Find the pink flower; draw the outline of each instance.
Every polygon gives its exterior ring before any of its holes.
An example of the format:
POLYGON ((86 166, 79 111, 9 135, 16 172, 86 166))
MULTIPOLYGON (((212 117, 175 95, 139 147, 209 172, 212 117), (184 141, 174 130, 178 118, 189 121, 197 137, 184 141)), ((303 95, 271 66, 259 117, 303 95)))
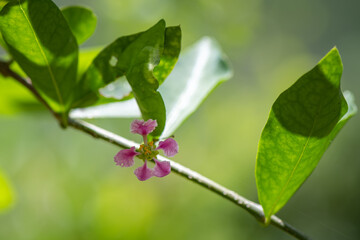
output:
POLYGON ((157 126, 157 121, 155 120, 149 119, 149 120, 145 122, 142 120, 134 120, 131 124, 131 133, 138 134, 142 135, 143 136, 147 135, 153 131, 157 126))
POLYGON ((170 138, 169 138, 164 141, 160 141, 158 147, 155 149, 161 149, 163 150, 165 155, 169 157, 171 157, 177 154, 178 152, 178 145, 177 143, 174 139, 170 138))
POLYGON ((133 165, 134 163, 134 156, 141 154, 135 151, 135 147, 131 147, 130 149, 124 149, 119 152, 115 155, 114 160, 116 163, 116 165, 120 165, 122 167, 129 167, 133 165))
POLYGON ((154 175, 152 169, 151 169, 147 167, 147 160, 145 160, 145 162, 143 166, 136 169, 135 169, 134 173, 140 181, 144 181, 150 178, 154 175))
POLYGON ((155 166, 153 170, 153 175, 157 177, 163 177, 167 175, 171 172, 171 167, 169 162, 167 161, 159 161, 155 158, 154 157, 155 165, 155 166))
POLYGON ((159 142, 157 148, 154 141, 148 142, 147 135, 153 131, 156 128, 157 124, 156 120, 149 120, 145 122, 142 120, 134 120, 131 125, 131 132, 139 134, 143 136, 144 143, 140 145, 139 149, 135 150, 135 147, 131 147, 130 149, 124 149, 120 151, 115 155, 114 160, 116 164, 122 167, 131 167, 134 163, 134 157, 136 156, 144 161, 144 165, 136 169, 135 169, 134 173, 140 181, 144 181, 154 176, 159 177, 163 177, 168 175, 171 171, 170 162, 166 161, 160 161, 156 158, 159 153, 158 150, 162 149, 164 151, 165 155, 170 157, 176 155, 179 149, 177 142, 171 138, 159 142), (147 162, 153 160, 155 163, 155 167, 152 169, 147 166, 147 162))

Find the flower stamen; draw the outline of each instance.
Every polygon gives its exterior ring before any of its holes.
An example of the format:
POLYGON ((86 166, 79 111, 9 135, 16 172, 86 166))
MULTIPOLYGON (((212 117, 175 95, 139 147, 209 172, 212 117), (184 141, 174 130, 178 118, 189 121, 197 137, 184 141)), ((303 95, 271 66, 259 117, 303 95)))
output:
POLYGON ((135 151, 135 147, 131 147, 130 149, 124 149, 119 152, 114 158, 115 163, 123 167, 128 167, 133 166, 134 162, 133 158, 136 156, 144 161, 144 166, 137 168, 134 172, 137 177, 140 181, 144 181, 152 177, 152 176, 161 177, 167 176, 171 171, 170 161, 160 161, 156 158, 159 153, 158 150, 162 149, 166 156, 173 156, 177 153, 179 148, 177 143, 173 138, 169 138, 164 141, 160 141, 157 145, 157 140, 152 141, 148 142, 148 136, 157 126, 156 120, 149 119, 148 121, 138 120, 134 120, 131 125, 131 132, 141 135, 143 138, 144 143, 140 145, 139 149, 135 151), (152 169, 147 166, 147 161, 155 161, 155 167, 152 169))

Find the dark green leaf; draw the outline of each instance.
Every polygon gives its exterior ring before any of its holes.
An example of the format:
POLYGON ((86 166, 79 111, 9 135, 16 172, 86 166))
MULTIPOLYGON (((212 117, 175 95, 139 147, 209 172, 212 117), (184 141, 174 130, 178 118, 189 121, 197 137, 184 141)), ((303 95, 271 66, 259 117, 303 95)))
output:
POLYGON ((65 19, 56 5, 51 0, 30 0, 22 1, 17 1, 8 3, 2 10, 0 14, 0 29, 4 39, 12 56, 31 79, 34 86, 55 111, 62 113, 64 121, 73 99, 73 92, 76 82, 76 74, 78 58, 78 48, 76 40, 67 24, 65 19))
MULTIPOLYGON (((232 72, 227 59, 216 42, 210 38, 203 38, 191 47, 187 49, 185 53, 181 55, 177 64, 163 85, 160 86, 159 91, 164 100, 166 108, 166 122, 164 131, 161 137, 168 137, 179 127, 182 122, 192 114, 215 87, 232 76, 232 72)), ((82 109, 77 109, 71 112, 71 116, 77 118, 110 118, 115 117, 119 118, 130 117, 140 117, 140 112, 134 100, 108 104, 82 109)))
POLYGON ((13 1, 11 0, 0 0, 0 12, 2 9, 8 2, 13 1))
POLYGON ((0 31, 0 45, 3 49, 8 50, 8 49, 4 40, 0 31))
POLYGON ((79 45, 83 43, 94 33, 96 26, 97 21, 96 17, 91 10, 83 7, 75 6, 72 6, 62 9, 62 12, 69 25, 70 28, 76 38, 77 41, 79 45))
MULTIPOLYGON (((164 47, 180 49, 180 45, 175 43, 180 41, 179 27, 168 28, 165 32, 165 21, 161 20, 155 26, 144 32, 120 38, 115 41, 102 51, 98 55, 85 73, 79 84, 78 88, 80 91, 74 107, 91 105, 98 101, 102 98, 99 93, 99 89, 102 88, 118 79, 123 82, 127 81, 130 85, 134 96, 139 106, 144 119, 156 119, 158 123, 157 129, 153 132, 154 136, 158 135, 162 132, 165 122, 165 107, 162 98, 157 90, 159 86, 158 80, 154 77, 153 70, 161 62, 159 68, 155 71, 157 76, 161 79, 169 73, 176 61, 177 56, 174 55, 175 49, 170 49, 164 50, 164 47)), ((110 101, 117 101, 120 99, 114 99, 110 101)))
MULTIPOLYGON (((181 46, 181 30, 179 26, 174 27, 167 27, 165 30, 165 37, 164 50, 161 55, 160 62, 153 70, 153 74, 159 83, 160 86, 165 80, 172 70, 176 63, 180 52, 181 46)), ((131 88, 126 78, 124 77, 119 77, 116 81, 112 82, 100 90, 100 94, 108 99, 102 98, 97 104, 103 104, 109 102, 115 102, 111 98, 119 100, 127 100, 132 98, 131 88)), ((114 58, 109 60, 110 62, 115 60, 114 58)))
POLYGON ((350 97, 347 102, 340 90, 340 82, 342 71, 342 64, 338 50, 334 48, 311 70, 300 78, 297 82, 279 96, 272 107, 267 123, 262 133, 258 150, 256 170, 256 177, 259 199, 265 213, 266 220, 282 208, 308 177, 317 165, 320 159, 330 143, 349 118, 357 111, 350 97))
POLYGON ((158 81, 160 86, 163 83, 173 69, 178 59, 180 53, 181 47, 181 30, 179 26, 174 26, 176 27, 170 27, 166 28, 165 33, 165 37, 164 50, 161 56, 161 59, 159 64, 155 67, 153 71, 154 76, 158 81))

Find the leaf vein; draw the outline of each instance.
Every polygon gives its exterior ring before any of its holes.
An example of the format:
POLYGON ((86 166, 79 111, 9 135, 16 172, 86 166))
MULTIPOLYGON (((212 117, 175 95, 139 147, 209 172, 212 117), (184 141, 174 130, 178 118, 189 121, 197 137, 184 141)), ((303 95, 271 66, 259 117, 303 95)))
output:
MULTIPOLYGON (((313 125, 309 133, 309 135, 304 145, 300 155, 289 177, 286 183, 281 190, 280 194, 279 194, 277 199, 271 208, 270 215, 271 216, 274 210, 281 198, 284 193, 285 189, 286 189, 290 182, 293 177, 296 170, 301 161, 307 147, 309 143, 311 137, 313 133, 319 113, 319 111, 317 111, 318 113, 315 118, 314 121, 313 125)), ((319 107, 320 109, 320 106, 319 107)))
POLYGON ((54 75, 48 60, 41 46, 37 36, 32 26, 30 21, 23 8, 20 0, 18 0, 18 3, 21 10, 32 32, 36 43, 43 58, 46 64, 51 79, 60 103, 61 107, 64 107, 64 103, 58 87, 56 81, 56 79, 54 75))

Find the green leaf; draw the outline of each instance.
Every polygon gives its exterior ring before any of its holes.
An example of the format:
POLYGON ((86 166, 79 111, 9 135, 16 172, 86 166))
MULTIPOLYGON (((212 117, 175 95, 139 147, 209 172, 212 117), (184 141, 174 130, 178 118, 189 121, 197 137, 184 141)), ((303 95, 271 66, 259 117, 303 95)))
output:
MULTIPOLYGON (((161 55, 160 62, 153 70, 153 74, 159 83, 160 86, 165 80, 170 73, 177 62, 181 47, 181 30, 179 26, 173 27, 167 27, 165 30, 165 36, 164 49, 161 55)), ((109 102, 114 102, 114 99, 124 101, 133 98, 133 94, 131 92, 131 88, 127 81, 126 77, 123 76, 112 82, 104 87, 99 91, 101 95, 107 98, 106 101, 103 97, 97 104, 103 104, 109 102)), ((115 58, 113 58, 108 62, 115 61, 115 58)))
POLYGON ((8 49, 4 40, 0 31, 0 46, 4 49, 8 51, 8 49))
MULTIPOLYGON (((153 132, 154 136, 160 135, 165 125, 165 107, 161 95, 157 90, 159 86, 159 81, 153 76, 156 75, 161 80, 168 75, 175 63, 177 58, 175 53, 180 51, 180 43, 180 27, 173 27, 165 29, 165 21, 161 20, 155 25, 147 31, 124 37, 119 38, 102 51, 98 55, 85 73, 79 84, 78 89, 80 90, 74 107, 85 106, 93 104, 101 99, 105 99, 99 94, 99 89, 102 88, 118 79, 123 82, 127 81, 130 85, 134 96, 144 119, 156 119, 158 123, 157 129, 153 132), (157 66, 160 66, 155 70, 153 69, 157 66)), ((119 101, 114 98, 108 101, 119 101)))
POLYGON ((342 71, 342 62, 337 49, 333 48, 314 68, 304 75, 294 84, 280 95, 273 105, 267 122, 261 136, 258 149, 256 168, 256 178, 259 200, 264 210, 266 221, 269 222, 270 217, 281 209, 309 176, 317 165, 324 152, 343 125, 355 114, 356 108, 349 94, 346 94, 347 99, 345 99, 340 89, 340 82, 342 71))
POLYGON ((97 21, 96 17, 90 9, 82 7, 76 6, 71 6, 63 9, 62 8, 62 12, 69 25, 69 26, 75 37, 79 45, 85 42, 94 32, 96 27, 97 21))
MULTIPOLYGON (((181 124, 185 120, 195 111, 214 88, 224 81, 228 79, 232 76, 232 71, 229 63, 218 44, 211 38, 205 37, 189 48, 181 55, 177 64, 163 85, 160 86, 159 91, 164 100, 166 108, 166 122, 164 131, 161 137, 169 137, 181 124)), ((129 117, 133 118, 140 117, 140 112, 134 100, 107 104, 81 109, 75 109, 69 114, 75 118, 120 118, 129 117)))
POLYGON ((79 55, 78 72, 77 71, 78 77, 76 78, 80 79, 82 79, 81 78, 91 64, 92 62, 102 49, 101 47, 92 47, 90 48, 84 48, 80 49, 79 55))
POLYGON ((159 64, 154 68, 153 73, 154 77, 158 80, 160 86, 163 83, 173 69, 178 59, 180 53, 181 47, 181 30, 179 26, 174 26, 176 27, 170 27, 166 28, 165 33, 165 37, 164 50, 161 56, 161 59, 159 64))
POLYGON ((11 1, 13 0, 0 0, 0 12, 4 6, 11 1))
POLYGON ((76 82, 76 74, 78 58, 78 48, 76 40, 71 31, 65 19, 56 5, 51 0, 30 0, 22 1, 18 0, 7 4, 2 10, 0 14, 0 30, 5 41, 12 56, 31 79, 34 86, 55 111, 62 113, 64 123, 66 122, 67 114, 73 100, 73 92, 76 82))
POLYGON ((170 137, 176 129, 197 109, 204 100, 218 85, 232 77, 232 70, 228 60, 215 40, 205 37, 199 41, 182 55, 174 70, 164 84, 160 86, 159 91, 163 97, 167 111, 166 122, 165 128, 161 137, 170 137))

